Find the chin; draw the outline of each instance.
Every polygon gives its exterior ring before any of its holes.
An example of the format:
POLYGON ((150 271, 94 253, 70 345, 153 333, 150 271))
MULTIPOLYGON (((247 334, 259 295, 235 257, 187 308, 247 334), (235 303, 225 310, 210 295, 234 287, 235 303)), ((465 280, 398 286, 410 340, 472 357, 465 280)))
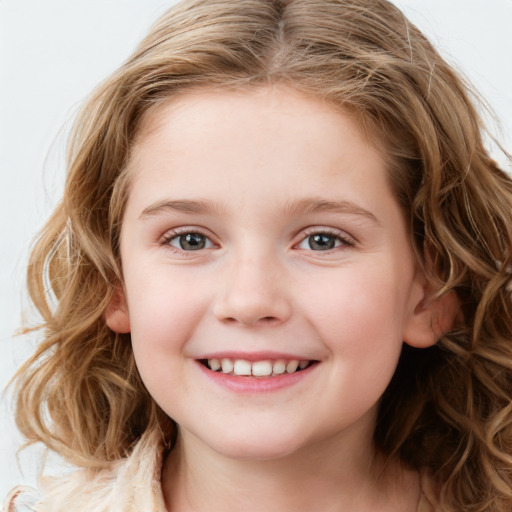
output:
POLYGON ((274 431, 274 436, 258 436, 234 438, 228 436, 222 440, 218 438, 214 441, 208 443, 212 449, 220 455, 235 460, 258 461, 268 461, 281 459, 303 448, 303 444, 296 440, 284 439, 282 437, 276 436, 274 431))

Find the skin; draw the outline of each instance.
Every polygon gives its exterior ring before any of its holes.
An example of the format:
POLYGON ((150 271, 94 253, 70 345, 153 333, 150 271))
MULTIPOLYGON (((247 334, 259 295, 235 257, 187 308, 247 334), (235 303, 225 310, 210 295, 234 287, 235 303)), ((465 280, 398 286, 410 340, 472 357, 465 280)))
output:
POLYGON ((427 297, 429 287, 415 262, 403 216, 387 181, 383 154, 362 137, 353 119, 330 105, 283 87, 268 87, 237 92, 194 91, 169 102, 145 118, 130 164, 133 177, 120 236, 124 284, 106 318, 112 330, 130 333, 141 378, 155 400, 179 425, 178 443, 165 462, 162 479, 165 500, 170 511, 232 510, 243 510, 251 502, 251 511, 370 510, 415 511, 419 497, 418 476, 393 462, 385 466, 372 444, 378 401, 392 377, 404 341, 419 348, 436 342, 431 329, 432 308, 427 297), (198 361, 212 353, 236 352, 249 356, 262 351, 289 354, 318 363, 296 383, 270 392, 237 392, 212 382, 198 361), (199 233, 204 247, 197 250, 182 249, 185 233, 199 233), (311 244, 313 235, 323 233, 334 247, 325 251, 311 244))

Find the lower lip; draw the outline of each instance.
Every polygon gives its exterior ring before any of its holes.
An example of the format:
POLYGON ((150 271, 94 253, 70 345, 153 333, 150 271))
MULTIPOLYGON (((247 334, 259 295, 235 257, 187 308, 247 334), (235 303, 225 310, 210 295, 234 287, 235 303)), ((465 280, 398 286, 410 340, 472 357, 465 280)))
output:
POLYGON ((272 377, 263 377, 235 376, 213 371, 206 367, 202 363, 197 362, 198 366, 205 376, 216 384, 238 393, 267 393, 277 391, 295 385, 308 377, 315 369, 319 363, 314 363, 305 369, 291 374, 284 374, 272 377))

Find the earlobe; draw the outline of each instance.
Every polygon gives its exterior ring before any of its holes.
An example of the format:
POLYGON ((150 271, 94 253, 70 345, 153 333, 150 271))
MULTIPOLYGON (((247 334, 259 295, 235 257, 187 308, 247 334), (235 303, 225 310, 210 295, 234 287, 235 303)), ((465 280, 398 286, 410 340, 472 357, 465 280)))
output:
POLYGON ((126 301, 125 293, 120 283, 116 288, 105 314, 105 319, 108 326, 114 332, 121 334, 131 332, 128 309, 126 301))
POLYGON ((454 290, 451 290, 438 297, 436 295, 436 288, 429 284, 425 284, 423 298, 417 303, 413 311, 407 320, 404 330, 403 337, 404 342, 413 347, 418 348, 426 348, 436 344, 443 334, 451 330, 456 322, 462 321, 461 305, 460 300, 454 290))

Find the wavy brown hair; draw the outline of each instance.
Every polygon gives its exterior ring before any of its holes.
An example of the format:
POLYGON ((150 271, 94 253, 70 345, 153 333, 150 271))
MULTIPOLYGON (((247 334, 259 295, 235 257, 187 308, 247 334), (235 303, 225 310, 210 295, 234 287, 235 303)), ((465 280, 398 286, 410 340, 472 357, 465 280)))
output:
POLYGON ((43 318, 42 339, 34 355, 17 374, 17 424, 30 442, 41 441, 77 466, 100 467, 126 456, 144 432, 158 427, 169 443, 175 430, 171 420, 165 416, 146 391, 137 372, 128 335, 113 334, 105 324, 104 314, 120 281, 119 232, 130 181, 127 169, 132 146, 145 115, 180 92, 200 87, 242 88, 281 83, 352 113, 368 138, 385 149, 390 183, 405 213, 419 263, 428 254, 430 278, 444 284, 438 294, 454 290, 461 301, 464 319, 432 348, 417 350, 405 347, 394 377, 382 399, 375 435, 376 445, 388 456, 398 456, 412 468, 429 470, 439 485, 445 510, 501 512, 512 509, 512 307, 510 279, 512 248, 512 181, 489 157, 482 142, 483 125, 472 103, 470 89, 399 10, 385 0, 188 0, 173 8, 158 21, 130 59, 95 91, 78 117, 69 150, 69 169, 63 198, 37 240, 30 259, 27 281, 31 297, 43 318))

